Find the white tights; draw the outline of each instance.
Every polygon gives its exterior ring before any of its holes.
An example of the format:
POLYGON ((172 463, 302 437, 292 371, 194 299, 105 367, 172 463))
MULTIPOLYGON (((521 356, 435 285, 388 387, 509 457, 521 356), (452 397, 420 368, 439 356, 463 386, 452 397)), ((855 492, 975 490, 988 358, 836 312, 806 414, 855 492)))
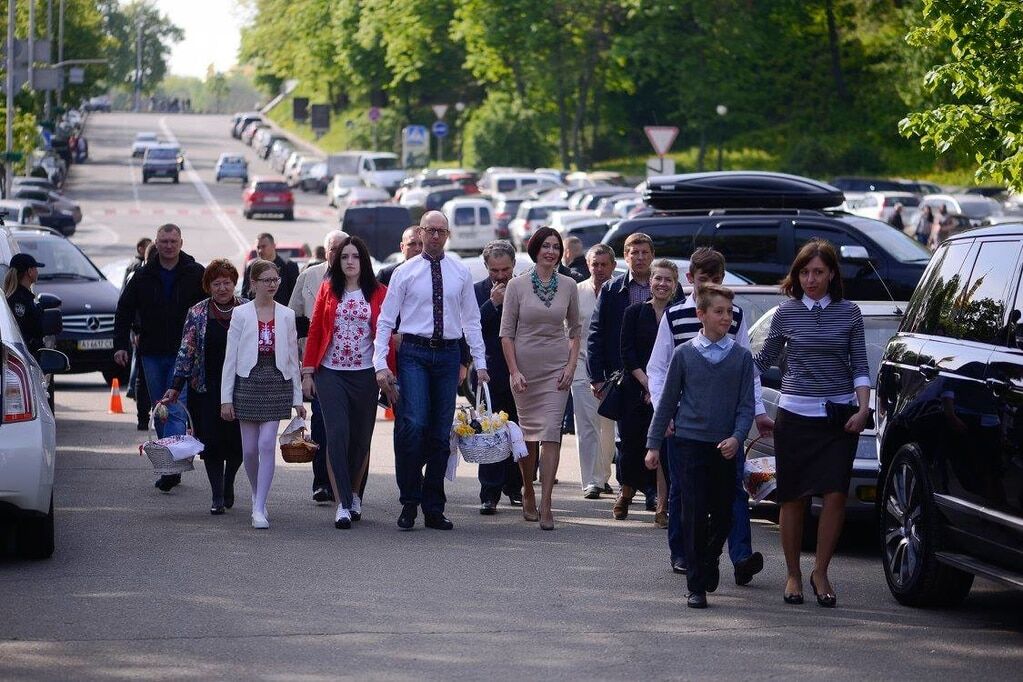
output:
POLYGON ((258 422, 239 420, 242 444, 243 462, 253 493, 253 511, 266 512, 266 503, 275 470, 276 440, 279 421, 258 422))

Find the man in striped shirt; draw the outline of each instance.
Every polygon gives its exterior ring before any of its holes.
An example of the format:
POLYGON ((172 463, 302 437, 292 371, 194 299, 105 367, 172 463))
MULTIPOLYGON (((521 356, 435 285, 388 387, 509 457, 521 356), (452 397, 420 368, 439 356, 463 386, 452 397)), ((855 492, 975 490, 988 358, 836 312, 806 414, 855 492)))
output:
MULTIPOLYGON (((725 272, 725 259, 721 253, 708 247, 702 247, 692 253, 687 280, 694 288, 693 293, 684 300, 668 308, 662 317, 650 359, 646 369, 652 404, 656 405, 660 398, 673 352, 676 347, 697 336, 702 326, 696 314, 695 291, 702 285, 708 283, 722 284, 725 272)), ((732 528, 728 539, 729 555, 734 567, 736 584, 745 586, 763 567, 763 556, 758 552, 753 552, 747 494, 743 486, 744 450, 740 447, 732 528)), ((685 571, 684 543, 682 535, 680 491, 671 488, 668 502, 669 524, 669 545, 673 570, 679 574, 685 571)), ((762 400, 760 380, 754 380, 755 419, 760 435, 769 435, 774 422, 767 414, 762 400)), ((733 321, 727 335, 749 350, 748 326, 741 308, 733 304, 733 321)), ((668 438, 667 443, 670 449, 675 438, 668 438)), ((661 457, 662 464, 670 458, 661 457)))

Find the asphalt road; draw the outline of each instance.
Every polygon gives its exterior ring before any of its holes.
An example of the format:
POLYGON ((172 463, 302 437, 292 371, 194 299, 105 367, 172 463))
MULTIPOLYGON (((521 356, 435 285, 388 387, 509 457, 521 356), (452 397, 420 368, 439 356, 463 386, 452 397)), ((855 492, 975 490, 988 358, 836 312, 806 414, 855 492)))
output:
MULTIPOLYGON (((448 490, 448 511, 455 531, 397 531, 391 421, 377 420, 364 519, 348 532, 333 529, 332 511, 309 500, 310 468, 279 463, 269 506, 272 529, 258 532, 249 528, 247 482, 239 476, 237 508, 220 517, 210 517, 205 473, 187 473, 183 484, 167 496, 154 490, 147 460, 138 456, 134 414, 107 415, 107 393, 98 374, 60 378, 58 392, 57 551, 51 560, 34 564, 0 556, 0 678, 5 679, 429 679, 727 679, 764 677, 822 679, 954 678, 1019 679, 1023 663, 1023 595, 980 580, 965 605, 955 610, 916 611, 899 606, 887 592, 870 531, 851 527, 831 568, 840 608, 824 611, 811 602, 799 607, 782 605, 783 567, 775 525, 755 520, 754 543, 768 565, 749 587, 736 588, 727 572, 707 611, 686 610, 684 579, 668 569, 664 533, 652 527, 652 514, 635 510, 625 522, 611 520, 611 500, 581 499, 575 438, 567 436, 554 500, 559 529, 545 534, 505 505, 495 517, 479 516, 475 467, 463 465, 448 490)), ((309 217, 291 223, 243 220, 236 187, 214 186, 210 173, 219 151, 245 149, 227 135, 227 120, 211 116, 95 115, 88 126, 94 161, 75 169, 69 193, 81 199, 87 217, 75 239, 100 264, 129 256, 135 239, 169 218, 183 226, 186 249, 201 259, 238 253, 266 228, 285 239, 317 242, 332 222, 321 195, 298 198, 309 217), (184 145, 197 174, 177 185, 140 185, 128 161, 128 145, 135 130, 160 130, 165 124, 184 145)))

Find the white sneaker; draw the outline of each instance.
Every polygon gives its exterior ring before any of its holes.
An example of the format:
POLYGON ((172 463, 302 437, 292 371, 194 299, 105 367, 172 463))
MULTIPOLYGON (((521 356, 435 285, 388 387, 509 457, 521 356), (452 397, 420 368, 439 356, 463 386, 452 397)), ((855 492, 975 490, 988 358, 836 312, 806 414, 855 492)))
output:
POLYGON ((335 528, 340 529, 350 529, 352 525, 352 517, 350 512, 343 505, 339 505, 335 517, 335 528))
POLYGON ((353 494, 352 506, 350 511, 352 520, 357 521, 361 519, 362 510, 361 499, 358 494, 353 494))
POLYGON ((252 522, 252 527, 256 529, 268 529, 270 526, 268 518, 264 512, 253 511, 251 516, 252 522))

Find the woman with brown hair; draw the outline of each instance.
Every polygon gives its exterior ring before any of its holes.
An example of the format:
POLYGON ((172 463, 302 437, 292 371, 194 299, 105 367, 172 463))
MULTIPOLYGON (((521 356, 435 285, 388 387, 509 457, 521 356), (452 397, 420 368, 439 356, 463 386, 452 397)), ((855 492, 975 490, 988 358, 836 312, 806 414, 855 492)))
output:
POLYGON ((528 521, 539 521, 542 530, 554 530, 551 500, 560 456, 561 426, 580 350, 578 289, 574 280, 557 272, 564 250, 560 233, 547 226, 538 229, 529 240, 527 251, 536 264, 530 271, 509 281, 506 288, 500 330, 502 348, 507 364, 519 422, 530 454, 519 461, 523 480, 523 516, 528 521), (532 482, 539 455, 542 490, 541 502, 538 511, 532 482))
POLYGON ((824 504, 818 526, 816 562, 809 581, 820 606, 835 607, 837 600, 827 572, 844 522, 846 498, 859 435, 869 419, 870 383, 862 316, 857 305, 845 299, 836 251, 829 242, 814 238, 800 249, 781 288, 791 298, 777 307, 763 348, 754 361, 760 373, 774 365, 785 350, 786 359, 774 432, 777 475, 776 499, 781 506, 780 519, 782 544, 787 567, 784 603, 803 604, 800 552, 803 523, 809 497, 822 495, 824 504))
POLYGON ((237 425, 222 418, 220 402, 223 364, 226 352, 228 333, 234 308, 246 302, 233 294, 240 274, 228 259, 215 259, 206 267, 202 280, 202 288, 210 297, 192 306, 187 313, 171 386, 165 393, 161 402, 173 403, 178 400, 181 391, 188 382, 187 402, 196 437, 204 444, 203 459, 212 491, 211 514, 219 516, 234 505, 234 480, 242 461, 240 432, 237 425))

